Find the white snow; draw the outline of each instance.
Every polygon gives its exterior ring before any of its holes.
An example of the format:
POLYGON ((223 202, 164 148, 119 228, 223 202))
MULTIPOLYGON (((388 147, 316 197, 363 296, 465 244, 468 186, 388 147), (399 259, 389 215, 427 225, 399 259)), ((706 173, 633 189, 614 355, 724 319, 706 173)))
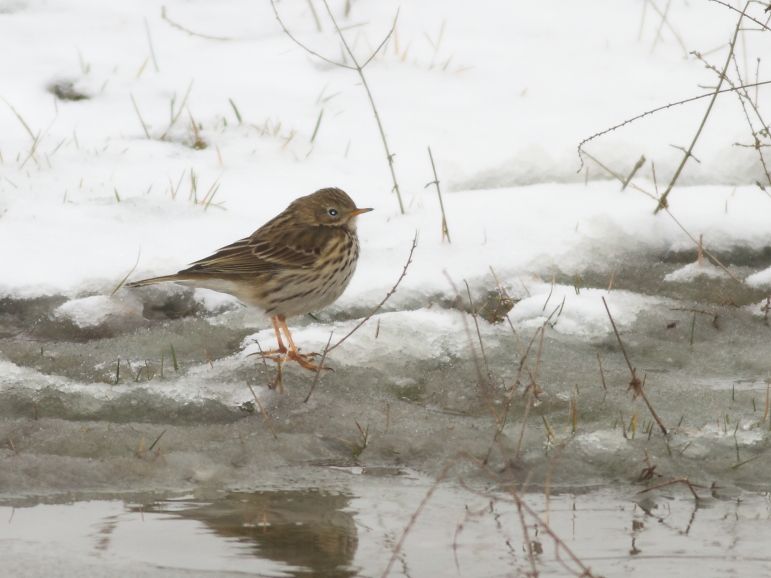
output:
POLYGON ((767 287, 771 286, 771 267, 768 268, 753 274, 747 277, 746 281, 750 286, 757 287, 767 287))
POLYGON ((107 323, 131 323, 142 319, 142 304, 136 296, 128 294, 117 297, 98 295, 70 300, 58 307, 53 313, 56 318, 70 321, 80 328, 88 328, 97 327, 107 323))
POLYGON ((727 278, 728 276, 725 271, 705 260, 702 262, 694 262, 684 266, 666 275, 663 280, 670 282, 692 282, 696 281, 701 277, 716 279, 717 278, 727 278))
POLYGON ((609 292, 605 290, 593 289, 576 289, 575 287, 556 284, 552 286, 542 283, 528 287, 531 295, 518 303, 508 317, 514 322, 520 322, 525 327, 537 327, 549 320, 555 330, 560 333, 588 338, 603 336, 611 331, 611 325, 602 301, 604 296, 619 329, 629 327, 635 320, 639 312, 645 308, 661 303, 663 299, 617 290, 609 292))
MULTIPOLYGON (((697 85, 713 83, 712 73, 685 54, 671 33, 654 42, 658 25, 650 12, 641 24, 640 2, 602 0, 590 10, 568 3, 539 6, 537 10, 487 0, 469 8, 465 3, 357 3, 347 23, 367 23, 347 33, 361 56, 387 31, 397 7, 401 8, 395 37, 366 70, 394 153, 408 214, 399 216, 373 118, 356 75, 311 58, 282 33, 267 2, 235 0, 212 3, 166 2, 166 16, 194 31, 228 40, 209 40, 172 27, 150 0, 122 5, 81 0, 4 2, 0 11, 0 46, 15 57, 2 60, 0 209, 0 294, 18 297, 63 294, 73 297, 110 290, 130 269, 141 250, 136 277, 172 271, 257 228, 296 196, 335 184, 377 211, 361 219, 362 257, 359 272, 339 306, 375 301, 398 275, 415 229, 420 231, 420 248, 403 288, 417 294, 448 293, 444 269, 455 279, 484 277, 492 265, 505 282, 555 263, 564 269, 582 269, 589 261, 610 260, 629 250, 685 249, 693 244, 666 215, 652 215, 655 202, 632 189, 594 179, 605 175, 590 161, 588 185, 579 174, 575 146, 584 137, 643 110, 703 91, 697 85), (436 157, 453 245, 440 243, 438 208, 426 152, 430 144, 436 157), (89 99, 59 102, 45 88, 64 78, 89 99), (192 81, 187 107, 170 129, 170 107, 178 109, 192 81), (207 148, 194 150, 190 117, 194 118, 207 148), (152 138, 147 139, 131 101, 133 97, 152 138), (313 144, 310 139, 322 109, 323 117, 313 144), (244 122, 240 125, 228 99, 234 101, 244 122), (213 199, 202 199, 218 186, 213 199)), ((771 244, 767 215, 771 200, 754 185, 760 171, 754 150, 732 146, 747 134, 739 104, 729 95, 721 98, 696 152, 701 163, 689 162, 680 183, 670 196, 672 212, 711 248, 771 244)), ((624 175, 642 153, 655 161, 660 188, 682 154, 668 144, 687 142, 704 109, 696 104, 655 116, 590 143, 587 149, 624 175)), ((723 6, 701 4, 673 6, 671 14, 689 48, 711 49, 728 35, 734 18, 723 6)), ((340 51, 328 25, 316 33, 306 2, 281 2, 280 9, 288 25, 312 48, 336 58, 340 51)), ((748 35, 744 41, 749 55, 762 51, 765 35, 748 35)), ((635 181, 653 191, 648 164, 635 181)))

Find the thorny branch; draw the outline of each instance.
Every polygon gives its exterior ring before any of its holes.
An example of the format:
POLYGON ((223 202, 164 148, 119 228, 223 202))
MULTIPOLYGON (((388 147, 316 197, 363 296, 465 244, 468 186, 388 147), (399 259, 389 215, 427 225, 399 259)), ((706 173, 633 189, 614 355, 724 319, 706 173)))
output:
POLYGON ((738 91, 738 90, 762 86, 771 84, 771 80, 767 80, 729 88, 722 89, 716 92, 710 92, 663 105, 639 114, 611 127, 598 132, 582 140, 577 147, 577 152, 580 162, 578 170, 575 172, 580 172, 585 166, 584 156, 588 154, 584 150, 584 146, 588 143, 602 136, 615 131, 636 121, 667 109, 686 104, 719 94, 738 91))

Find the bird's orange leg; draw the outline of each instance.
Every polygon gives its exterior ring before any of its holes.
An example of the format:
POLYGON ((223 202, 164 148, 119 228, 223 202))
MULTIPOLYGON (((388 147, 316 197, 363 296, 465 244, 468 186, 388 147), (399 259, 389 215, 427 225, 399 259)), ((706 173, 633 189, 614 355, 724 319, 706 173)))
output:
POLYGON ((276 337, 278 348, 274 350, 261 351, 254 354, 264 358, 268 358, 274 361, 283 356, 287 353, 287 349, 282 340, 278 316, 273 316, 271 319, 276 337))
POLYGON ((271 319, 273 325, 277 340, 278 347, 277 351, 282 354, 286 353, 287 350, 282 340, 281 336, 279 320, 279 316, 273 316, 271 319))
POLYGON ((305 355, 300 353, 294 342, 284 316, 277 316, 279 325, 283 330, 286 337, 289 343, 289 349, 286 355, 288 359, 295 361, 303 368, 313 371, 318 371, 322 369, 331 370, 331 368, 325 366, 321 366, 313 362, 311 358, 319 354, 313 354, 305 355))

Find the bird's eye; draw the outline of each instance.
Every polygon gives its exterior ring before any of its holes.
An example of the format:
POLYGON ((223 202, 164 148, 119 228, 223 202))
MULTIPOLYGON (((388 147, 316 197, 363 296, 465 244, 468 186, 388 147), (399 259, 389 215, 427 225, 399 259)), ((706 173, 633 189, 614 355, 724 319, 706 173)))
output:
POLYGON ((338 215, 338 211, 334 208, 329 208, 328 210, 328 214, 333 217, 335 217, 338 215))

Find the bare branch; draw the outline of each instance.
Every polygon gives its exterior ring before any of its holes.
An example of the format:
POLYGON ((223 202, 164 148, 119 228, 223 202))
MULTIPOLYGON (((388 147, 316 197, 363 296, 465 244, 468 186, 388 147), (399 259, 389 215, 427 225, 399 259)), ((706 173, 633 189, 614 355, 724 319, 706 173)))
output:
POLYGON ((303 43, 291 33, 279 15, 275 0, 271 0, 271 5, 276 18, 285 34, 296 44, 307 52, 316 57, 330 64, 344 68, 353 70, 357 70, 357 67, 328 58, 312 49, 303 43))
POLYGON ((743 15, 746 18, 752 21, 760 26, 766 30, 771 30, 765 23, 756 19, 742 11, 721 0, 709 0, 724 6, 729 9, 743 15))
POLYGON ((399 9, 397 9, 391 28, 387 34, 365 62, 360 66, 363 70, 375 57, 386 44, 393 34, 395 30, 396 25, 399 14, 399 9))
POLYGON ((584 165, 584 145, 598 138, 641 119, 670 108, 686 104, 719 94, 737 91, 743 89, 762 86, 771 84, 771 80, 763 81, 706 93, 664 105, 649 110, 628 119, 618 124, 596 133, 582 140, 577 147, 577 151, 580 161, 580 165, 577 172, 582 172, 584 165))
POLYGON ((620 336, 614 320, 611 314, 606 301, 604 297, 601 298, 611 323, 614 332, 626 362, 630 371, 631 379, 629 386, 632 390, 635 397, 642 397, 648 408, 652 416, 665 436, 668 435, 667 429, 647 398, 644 389, 644 379, 641 383, 636 374, 636 369, 632 365, 620 336))
POLYGON ((431 149, 429 145, 428 152, 434 177, 434 180, 426 185, 427 187, 433 184, 436 188, 442 217, 442 221, 441 225, 442 229, 442 242, 446 236, 448 244, 451 244, 451 240, 446 218, 442 195, 440 189, 440 185, 431 149))
POLYGON ((331 340, 334 332, 332 331, 329 336, 327 343, 323 352, 313 381, 311 387, 308 392, 303 402, 304 403, 308 402, 320 378, 321 370, 324 369, 324 363, 326 359, 328 353, 331 340))
POLYGON ((376 307, 373 308, 368 315, 361 320, 353 329, 333 345, 327 348, 325 353, 329 353, 339 346, 361 327, 374 315, 377 313, 396 291, 402 280, 403 280, 412 261, 414 251, 417 246, 418 234, 416 232, 412 242, 408 257, 401 274, 391 289, 376 307))
POLYGON ((196 32, 189 29, 176 22, 171 20, 167 15, 165 6, 161 6, 161 18, 174 28, 192 36, 199 37, 207 40, 227 42, 235 40, 235 38, 214 36, 196 32))
POLYGON ((657 208, 653 211, 656 215, 660 210, 668 207, 667 199, 672 189, 676 183, 685 165, 692 154, 694 148, 704 128, 712 110, 713 106, 722 87, 728 67, 732 59, 741 24, 747 9, 750 5, 749 0, 740 15, 737 22, 732 39, 729 45, 729 51, 717 84, 701 122, 690 144, 666 189, 661 196, 657 208))

